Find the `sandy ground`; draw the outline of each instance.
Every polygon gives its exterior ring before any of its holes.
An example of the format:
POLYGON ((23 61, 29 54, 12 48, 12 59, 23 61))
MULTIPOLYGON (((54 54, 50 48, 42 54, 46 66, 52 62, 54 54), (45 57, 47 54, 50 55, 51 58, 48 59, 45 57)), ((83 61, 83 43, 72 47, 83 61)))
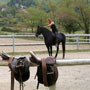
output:
MULTIPOLYGON (((69 66, 63 67, 58 67, 59 73, 58 81, 57 82, 56 86, 56 90, 90 90, 90 68, 89 70, 90 66, 90 65, 85 66, 87 65, 83 66, 71 66, 73 67, 69 66)), ((10 90, 10 72, 8 67, 0 67, 0 90, 10 90)), ((37 80, 35 79, 34 81, 34 77, 36 72, 36 67, 30 67, 30 70, 31 74, 29 80, 24 83, 25 85, 25 90, 37 90, 36 88, 37 84, 37 80)), ((49 90, 49 88, 45 87, 44 86, 40 84, 39 89, 40 90, 49 90)), ((17 81, 15 79, 15 90, 19 90, 19 85, 17 81)))
MULTIPOLYGON (((56 90, 90 90, 90 65, 86 65, 82 66, 70 66, 60 67, 60 66, 58 67, 59 73, 58 81, 57 82, 56 86, 56 90)), ((8 67, 6 67, 0 66, 0 90, 10 90, 10 72, 8 67)), ((36 67, 30 67, 30 71, 31 75, 30 74, 30 79, 24 83, 25 85, 25 90, 37 90, 36 88, 37 84, 37 80, 34 80, 34 77, 36 73, 36 67)), ((90 52, 78 52, 68 53, 66 52, 65 60, 66 59, 90 59, 90 52)), ((18 47, 15 47, 15 50, 20 52, 23 51, 30 51, 30 50, 34 51, 34 50, 38 51, 43 50, 47 50, 45 46, 31 46, 33 47, 29 46, 25 47, 26 46, 22 46, 18 47)), ((3 50, 7 52, 11 52, 12 51, 12 47, 0 47, 0 53, 3 50)), ((2 39, 1 38, 0 43, 4 43, 9 44, 7 43, 12 43, 11 39, 2 39)), ((29 40, 16 39, 16 43, 32 42, 34 42, 29 40)), ((90 49, 90 45, 82 45, 81 44, 80 49, 90 49)), ((76 49, 76 45, 72 46, 73 45, 68 45, 67 44, 66 49, 76 49)), ((43 86, 43 85, 40 84, 39 90, 49 90, 48 88, 43 86)), ((19 90, 19 85, 17 81, 15 81, 15 90, 19 90)), ((41 57, 46 57, 49 55, 47 54, 37 54, 37 56, 43 58, 41 57)), ((60 53, 57 58, 57 59, 61 60, 62 58, 62 53, 60 53)), ((25 55, 27 58, 31 55, 27 54, 29 55, 25 55)), ((61 50, 61 45, 60 48, 61 50)))
MULTIPOLYGON (((86 65, 82 66, 78 65, 80 66, 68 66, 60 67, 60 66, 58 67, 59 73, 58 81, 57 82, 56 86, 56 90, 90 90, 90 65, 86 65)), ((10 90, 10 72, 8 67, 6 67, 0 66, 0 90, 10 90)), ((38 90, 36 89, 37 83, 37 79, 34 80, 34 77, 36 73, 37 68, 35 67, 30 67, 30 72, 31 74, 29 80, 24 83, 25 85, 25 90, 38 90)), ((89 59, 90 57, 90 52, 79 52, 77 53, 68 53, 66 54, 66 58, 64 59, 82 59, 80 58, 85 59, 89 59)), ((45 87, 44 86, 40 84, 39 89, 40 90, 49 90, 49 88, 45 87)), ((19 90, 19 85, 17 81, 15 79, 15 90, 19 90)), ((47 57, 47 54, 38 54, 35 56, 42 57, 47 57)), ((58 59, 60 59, 62 55, 60 53, 58 56, 58 59)), ((29 56, 30 55, 26 55, 27 59, 29 56)))
MULTIPOLYGON (((90 52, 77 52, 67 53, 66 51, 65 57, 66 61, 68 59, 90 59, 90 52)), ((43 57, 47 57, 49 55, 47 54, 36 54, 36 56, 42 58, 43 57)), ((62 60, 62 53, 59 53, 57 57, 58 60, 62 60)), ((31 55, 26 55, 28 59, 28 57, 31 55)), ((55 55, 54 53, 53 56, 55 55)))

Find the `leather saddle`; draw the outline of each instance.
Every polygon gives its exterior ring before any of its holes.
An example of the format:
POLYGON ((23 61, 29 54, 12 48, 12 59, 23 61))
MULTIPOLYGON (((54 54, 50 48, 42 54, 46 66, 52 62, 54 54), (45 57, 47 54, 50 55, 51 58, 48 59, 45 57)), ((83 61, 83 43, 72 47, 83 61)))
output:
POLYGON ((45 85, 43 86, 50 86, 56 83, 56 82, 58 78, 58 70, 56 64, 56 62, 54 58, 50 56, 50 57, 39 59, 41 58, 37 58, 33 52, 30 52, 31 55, 30 60, 32 62, 38 65, 37 70, 37 71, 36 75, 38 80, 37 88, 38 90, 39 84, 40 83, 45 85))
MULTIPOLYGON (((32 51, 30 51, 31 57, 30 56, 30 61, 38 65, 40 65, 42 63, 42 59, 37 57, 32 51)), ((45 61, 47 65, 52 65, 56 63, 56 61, 54 57, 50 56, 46 58, 45 61)))
POLYGON ((1 57, 5 60, 9 60, 9 63, 8 63, 10 70, 14 72, 14 76, 16 80, 20 83, 28 80, 30 75, 29 68, 29 62, 26 57, 22 56, 18 57, 12 57, 7 54, 4 52, 2 52, 1 57))
POLYGON ((59 43, 62 39, 62 36, 59 32, 57 35, 58 42, 59 40, 59 43))
POLYGON ((29 63, 26 57, 16 57, 18 58, 14 57, 11 63, 11 67, 14 72, 15 79, 20 82, 23 82, 28 80, 30 75, 29 68, 29 63))

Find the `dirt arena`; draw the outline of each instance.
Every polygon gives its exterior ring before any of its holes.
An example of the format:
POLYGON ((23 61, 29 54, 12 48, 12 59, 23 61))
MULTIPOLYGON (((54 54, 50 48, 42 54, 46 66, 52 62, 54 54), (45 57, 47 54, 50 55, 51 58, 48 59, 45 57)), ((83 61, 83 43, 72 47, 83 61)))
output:
MULTIPOLYGON (((56 86, 56 90, 90 90, 90 65, 86 65, 82 66, 68 66, 60 67, 60 66, 58 67, 59 73, 58 81, 57 82, 56 86)), ((0 90, 10 90, 10 73, 9 68, 4 66, 0 66, 0 90)), ((23 90, 37 90, 36 87, 37 86, 37 82, 36 78, 34 81, 34 77, 36 73, 36 67, 30 67, 30 74, 31 72, 30 78, 27 82, 23 83, 25 84, 25 89, 23 90)), ((79 52, 67 53, 66 51, 66 55, 65 59, 90 59, 90 53, 89 51, 87 52, 79 52)), ((38 51, 43 50, 47 50, 45 46, 39 47, 36 48, 36 46, 34 47, 35 46, 29 47, 31 46, 24 47, 26 46, 22 47, 24 46, 20 47, 15 47, 15 50, 20 52, 23 51, 28 51, 33 50, 31 51, 38 50, 36 51, 40 50, 38 51)), ((0 53, 3 50, 7 52, 8 52, 12 51, 12 47, 0 47, 0 53)), ((40 84, 39 88, 38 90, 49 90, 49 88, 45 87, 44 86, 40 84)), ((72 46, 67 45, 66 48, 67 49, 76 49, 76 45, 72 46)), ((0 43, 13 43, 8 39, 4 41, 4 38, 1 42, 0 40, 0 43)), ((15 90, 19 90, 19 85, 17 81, 15 81, 15 90)), ((37 54, 38 57, 46 57, 49 55, 47 54, 37 54)), ((89 44, 87 47, 87 45, 85 46, 80 46, 80 48, 90 49, 90 48, 89 44)), ((16 40, 16 43, 22 43, 25 41, 23 40, 16 40)), ((62 57, 62 53, 59 54, 57 59, 60 59, 61 61, 62 57)), ((28 55, 24 55, 28 58, 29 57, 29 53, 28 55)), ((30 40, 25 40, 26 43, 26 41, 29 42, 29 41, 32 42, 30 40)))
MULTIPOLYGON (((90 65, 85 66, 87 65, 83 66, 70 66, 62 67, 58 67, 59 73, 58 82, 57 80, 56 86, 56 90, 90 90, 90 68, 89 70, 90 66, 90 65)), ((0 90, 10 90, 10 72, 8 67, 2 67, 1 65, 0 70, 0 90)), ((37 90, 36 88, 37 84, 37 80, 35 79, 34 81, 34 77, 36 73, 36 67, 31 67, 30 69, 31 75, 29 80, 24 83, 25 85, 25 89, 23 90, 37 90)), ((49 90, 49 88, 45 87, 44 86, 40 84, 39 89, 40 90, 49 90)), ((16 80, 15 83, 15 90, 19 90, 19 84, 16 80)))
MULTIPOLYGON (((60 66, 58 67, 59 73, 58 81, 57 82, 56 86, 56 90, 90 90, 90 65, 83 65, 85 66, 81 65, 83 66, 68 66, 60 67, 60 66)), ((0 90, 10 90, 10 73, 9 68, 4 66, 0 66, 0 90)), ((25 90, 38 90, 36 89, 37 83, 37 79, 34 80, 34 77, 36 73, 36 67, 30 67, 30 71, 31 75, 30 74, 30 79, 24 83, 25 85, 25 90)), ((79 52, 77 53, 67 53, 66 55, 66 59, 74 59, 72 58, 76 59, 75 58, 79 59, 83 58, 84 59, 90 58, 90 52, 79 52)), ((44 86, 40 84, 39 89, 40 90, 49 90, 49 88, 45 87, 44 86)), ((15 90, 19 90, 19 85, 17 81, 15 81, 15 90)), ((47 54, 37 54, 38 57, 47 57, 47 54)), ((60 59, 60 58, 62 55, 63 54, 59 54, 58 59, 60 59)), ((30 55, 26 55, 28 59, 29 56, 30 55)))

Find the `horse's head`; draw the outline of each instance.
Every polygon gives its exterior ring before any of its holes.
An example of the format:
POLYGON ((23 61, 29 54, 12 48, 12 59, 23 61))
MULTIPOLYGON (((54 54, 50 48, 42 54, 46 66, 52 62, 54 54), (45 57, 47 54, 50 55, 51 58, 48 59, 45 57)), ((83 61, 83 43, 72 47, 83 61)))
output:
POLYGON ((38 25, 36 33, 36 37, 39 37, 37 36, 41 34, 41 27, 39 26, 38 25))

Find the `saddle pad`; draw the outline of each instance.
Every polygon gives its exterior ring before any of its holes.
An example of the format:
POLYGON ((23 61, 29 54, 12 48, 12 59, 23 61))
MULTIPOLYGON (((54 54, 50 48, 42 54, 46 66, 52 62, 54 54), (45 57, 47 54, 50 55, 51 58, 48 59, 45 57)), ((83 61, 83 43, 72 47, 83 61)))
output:
POLYGON ((48 57, 44 60, 46 60, 46 64, 49 65, 54 65, 56 62, 55 58, 51 56, 48 57))
POLYGON ((57 36, 58 41, 60 42, 62 38, 63 37, 59 34, 61 33, 58 33, 57 36))

